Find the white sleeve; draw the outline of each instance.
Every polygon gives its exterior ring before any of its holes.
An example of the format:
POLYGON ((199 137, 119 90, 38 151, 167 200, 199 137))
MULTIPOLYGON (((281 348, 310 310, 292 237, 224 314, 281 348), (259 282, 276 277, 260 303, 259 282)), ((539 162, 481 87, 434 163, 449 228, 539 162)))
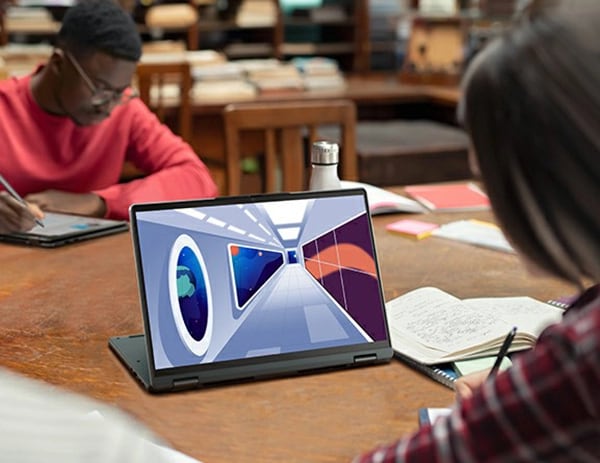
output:
POLYGON ((193 463, 197 461, 170 448, 159 441, 148 429, 117 409, 43 383, 28 379, 0 369, 0 453, 2 460, 14 463, 103 463, 193 463))

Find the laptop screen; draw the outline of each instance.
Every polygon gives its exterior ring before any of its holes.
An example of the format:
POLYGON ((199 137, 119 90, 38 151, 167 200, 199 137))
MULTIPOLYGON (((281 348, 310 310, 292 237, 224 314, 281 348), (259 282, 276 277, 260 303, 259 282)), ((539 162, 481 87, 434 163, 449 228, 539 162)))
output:
POLYGON ((321 193, 266 195, 198 201, 190 207, 190 202, 132 208, 132 225, 150 364, 157 373, 172 368, 261 358, 329 349, 340 349, 388 340, 383 299, 377 265, 370 219, 363 190, 349 190, 333 194, 321 193))

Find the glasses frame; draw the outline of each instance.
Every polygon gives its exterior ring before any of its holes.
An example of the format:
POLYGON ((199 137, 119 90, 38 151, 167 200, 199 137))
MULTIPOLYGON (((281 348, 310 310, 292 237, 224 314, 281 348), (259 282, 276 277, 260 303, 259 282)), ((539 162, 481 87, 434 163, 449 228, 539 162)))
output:
POLYGON ((122 90, 107 89, 99 88, 95 84, 72 54, 67 50, 63 50, 65 55, 71 63, 92 93, 90 100, 92 106, 97 107, 105 106, 110 103, 117 105, 122 105, 139 96, 136 90, 129 86, 122 90), (124 93, 129 90, 130 93, 124 93))

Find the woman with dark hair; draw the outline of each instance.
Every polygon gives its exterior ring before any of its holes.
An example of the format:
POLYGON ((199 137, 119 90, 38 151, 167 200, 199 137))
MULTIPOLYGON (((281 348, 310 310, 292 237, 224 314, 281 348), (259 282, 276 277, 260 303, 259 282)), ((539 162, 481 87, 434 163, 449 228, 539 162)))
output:
POLYGON ((463 99, 458 112, 471 136, 473 148, 473 164, 480 173, 500 225, 528 265, 572 283, 582 293, 566 312, 562 321, 544 331, 531 351, 515 356, 512 367, 488 380, 486 371, 459 379, 456 387, 458 399, 450 414, 419 430, 416 434, 357 458, 355 462, 576 462, 600 462, 600 286, 591 284, 600 281, 600 178, 600 2, 595 0, 532 1, 512 30, 486 47, 470 66, 463 82, 463 99))

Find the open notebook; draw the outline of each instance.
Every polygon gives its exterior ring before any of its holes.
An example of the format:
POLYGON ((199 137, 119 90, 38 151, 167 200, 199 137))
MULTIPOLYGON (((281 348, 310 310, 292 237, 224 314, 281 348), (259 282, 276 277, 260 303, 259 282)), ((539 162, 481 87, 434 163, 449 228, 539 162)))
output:
POLYGON ((131 209, 131 224, 145 334, 110 338, 109 346, 148 390, 171 391, 274 376, 297 374, 390 361, 392 355, 371 224, 364 189, 293 193, 220 198, 208 200, 133 205, 131 209))

